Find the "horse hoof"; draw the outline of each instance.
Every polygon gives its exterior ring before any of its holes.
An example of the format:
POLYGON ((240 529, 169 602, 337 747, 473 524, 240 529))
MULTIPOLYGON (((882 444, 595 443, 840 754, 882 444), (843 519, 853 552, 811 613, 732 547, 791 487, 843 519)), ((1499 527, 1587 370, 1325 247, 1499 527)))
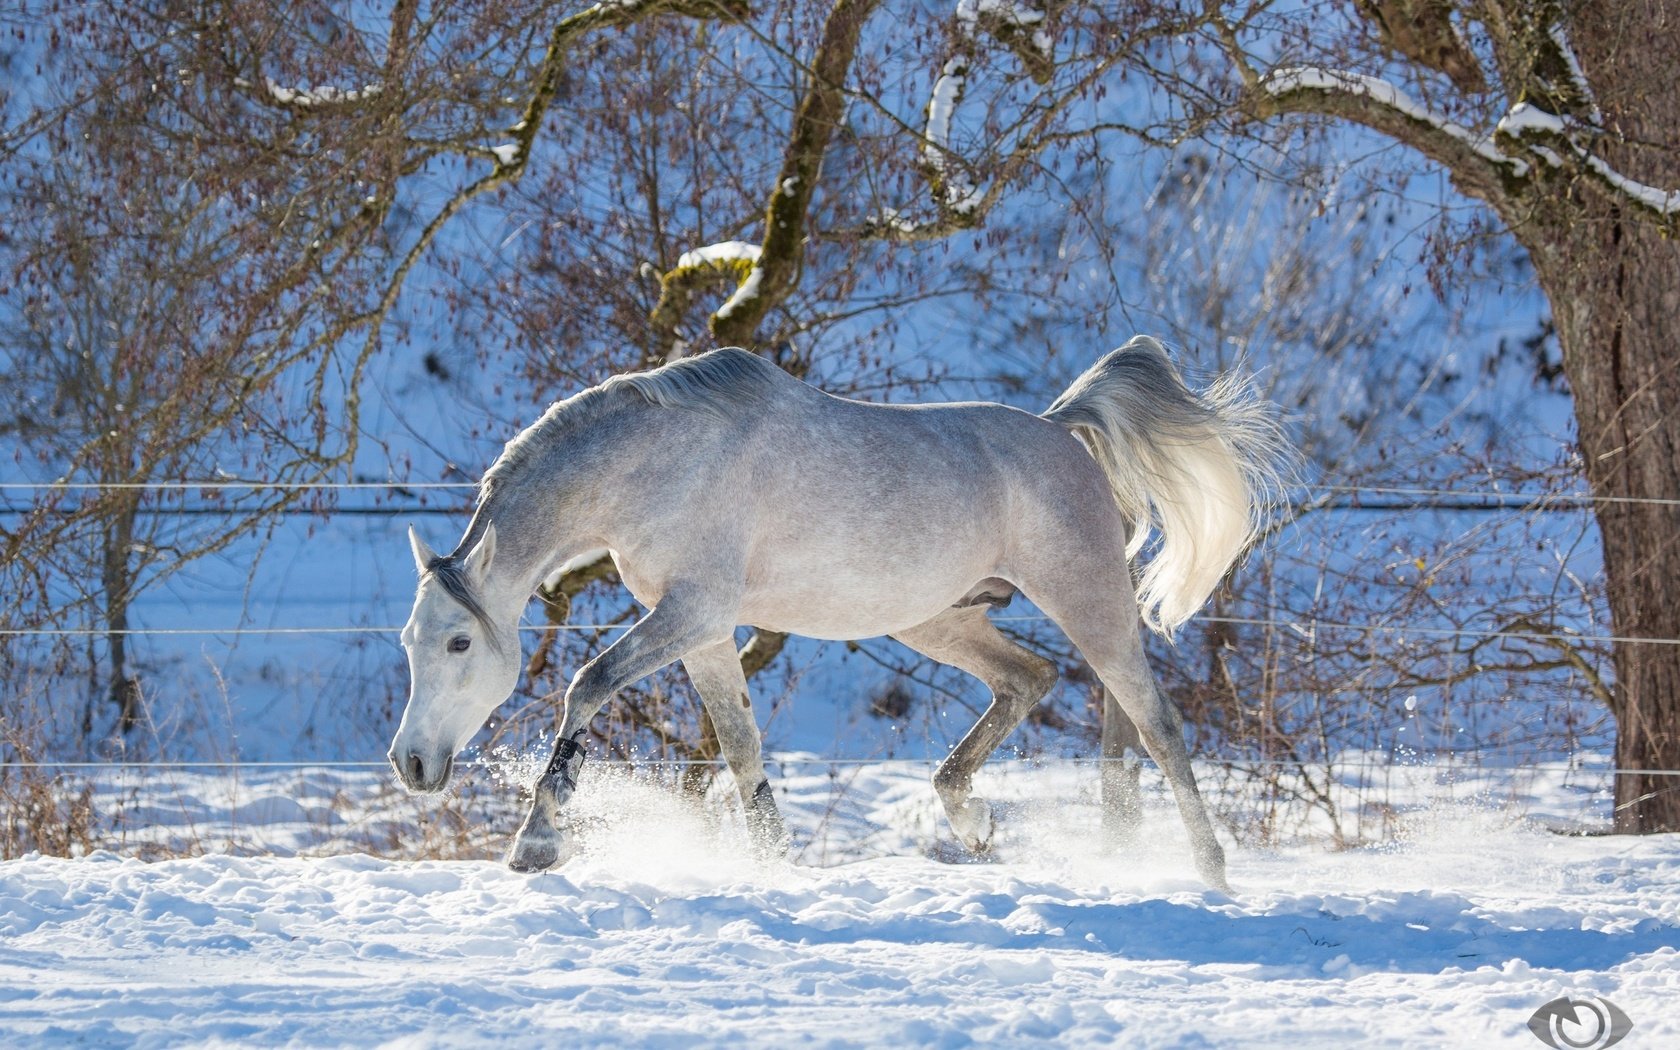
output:
POLYGON ((995 822, 992 807, 985 799, 969 798, 956 810, 949 813, 950 822, 959 839, 967 849, 976 854, 983 855, 989 853, 995 827, 995 822))
POLYGON ((791 852, 791 836, 784 832, 779 835, 754 839, 752 844, 755 859, 761 862, 773 862, 785 860, 791 852))
POLYGON ((560 842, 557 837, 553 839, 521 839, 516 841, 506 861, 508 867, 513 871, 525 874, 536 873, 547 870, 557 865, 560 859, 560 842))

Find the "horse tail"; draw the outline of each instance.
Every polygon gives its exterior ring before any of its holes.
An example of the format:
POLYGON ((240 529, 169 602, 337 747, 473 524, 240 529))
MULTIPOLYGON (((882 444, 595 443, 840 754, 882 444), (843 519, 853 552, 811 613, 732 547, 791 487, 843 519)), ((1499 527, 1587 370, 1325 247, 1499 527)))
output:
POLYGON ((1161 534, 1158 547, 1138 579, 1137 596, 1145 624, 1168 637, 1202 605, 1239 556, 1258 538, 1268 511, 1282 491, 1296 454, 1281 431, 1276 406, 1259 396, 1251 380, 1234 373, 1223 374, 1198 395, 1185 384, 1158 341, 1140 335, 1095 363, 1042 416, 1072 429, 1104 470, 1115 498, 1132 529, 1125 556, 1130 560, 1144 547, 1153 528, 1161 534))

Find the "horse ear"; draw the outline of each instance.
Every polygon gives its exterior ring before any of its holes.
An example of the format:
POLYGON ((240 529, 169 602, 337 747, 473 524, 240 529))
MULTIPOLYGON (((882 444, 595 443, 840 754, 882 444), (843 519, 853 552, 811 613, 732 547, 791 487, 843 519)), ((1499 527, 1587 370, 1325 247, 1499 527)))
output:
POLYGON ((487 576, 496 548, 496 531, 494 523, 488 523, 481 539, 465 557, 464 562, 467 569, 481 583, 487 576))
POLYGON ((419 573, 424 574, 428 569, 432 561, 436 559, 437 555, 419 535, 414 526, 410 525, 408 531, 408 536, 419 573))

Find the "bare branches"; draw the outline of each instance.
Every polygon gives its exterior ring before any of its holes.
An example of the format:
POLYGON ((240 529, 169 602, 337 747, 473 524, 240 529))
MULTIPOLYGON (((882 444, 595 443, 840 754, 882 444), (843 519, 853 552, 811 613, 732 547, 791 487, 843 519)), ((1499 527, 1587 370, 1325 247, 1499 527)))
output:
POLYGON ((1310 67, 1286 67, 1270 71, 1258 79, 1253 90, 1244 97, 1247 110, 1255 118, 1264 119, 1283 114, 1313 114, 1346 119, 1381 132, 1413 148, 1449 170, 1458 184, 1468 193, 1488 202, 1500 201, 1510 179, 1523 177, 1529 169, 1526 161, 1504 154, 1488 136, 1480 135, 1444 117, 1429 112, 1394 85, 1382 79, 1342 70, 1310 67))
POLYGON ((1388 81, 1342 70, 1306 67, 1275 69, 1260 78, 1248 96, 1247 109, 1258 119, 1286 113, 1326 115, 1350 120, 1388 135, 1445 167, 1463 191, 1504 209, 1525 194, 1535 192, 1539 174, 1568 165, 1577 179, 1586 178, 1604 194, 1668 230, 1680 217, 1680 189, 1668 191, 1636 181, 1615 170, 1595 152, 1594 144, 1603 134, 1570 118, 1552 114, 1520 101, 1500 119, 1492 135, 1482 135, 1425 109, 1388 81))
MULTIPOLYGON (((1590 84, 1569 39, 1561 6, 1550 2, 1533 5, 1488 2, 1474 7, 1488 30, 1509 102, 1488 133, 1481 133, 1421 105, 1388 80, 1329 66, 1281 66, 1256 76, 1240 51, 1234 27, 1222 26, 1223 46, 1245 81, 1242 108, 1254 120, 1286 114, 1314 114, 1354 121, 1399 141, 1447 169, 1461 189, 1511 215, 1521 201, 1585 185, 1670 232, 1680 218, 1680 188, 1669 190, 1633 179, 1604 160, 1600 146, 1609 139, 1590 84)), ((1366 0, 1360 7, 1379 29, 1385 42, 1424 69, 1445 74, 1468 96, 1479 96, 1487 86, 1446 1, 1439 0, 1366 0)))
POLYGON ((766 210, 764 239, 759 257, 742 287, 711 317, 712 334, 722 343, 749 346, 756 344, 758 327, 770 309, 784 301, 798 283, 808 236, 808 214, 819 180, 822 162, 842 116, 847 82, 863 27, 880 0, 836 0, 825 22, 805 90, 795 114, 788 145, 766 210))
POLYGON ((1444 75, 1461 91, 1472 94, 1484 91, 1487 86, 1479 61, 1453 19, 1455 5, 1453 0, 1360 0, 1359 7, 1376 25, 1384 43, 1420 66, 1444 75))

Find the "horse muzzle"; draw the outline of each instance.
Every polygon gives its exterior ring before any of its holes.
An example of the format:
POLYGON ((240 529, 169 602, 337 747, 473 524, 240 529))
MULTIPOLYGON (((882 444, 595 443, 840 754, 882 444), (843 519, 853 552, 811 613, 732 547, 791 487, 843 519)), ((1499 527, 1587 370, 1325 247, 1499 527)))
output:
POLYGON ((395 747, 387 754, 396 772, 398 780, 413 794, 434 794, 443 790, 449 782, 453 767, 454 757, 447 754, 429 757, 423 755, 416 749, 401 749, 395 747))

